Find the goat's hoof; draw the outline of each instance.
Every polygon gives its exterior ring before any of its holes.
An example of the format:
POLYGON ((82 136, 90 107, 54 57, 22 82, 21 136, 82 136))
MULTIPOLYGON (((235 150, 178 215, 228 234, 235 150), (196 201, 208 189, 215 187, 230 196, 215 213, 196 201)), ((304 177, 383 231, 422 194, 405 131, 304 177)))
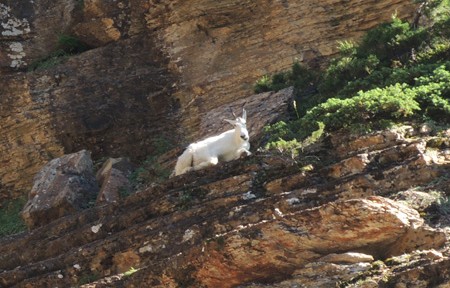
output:
POLYGON ((241 153, 239 158, 242 158, 247 157, 251 155, 252 155, 252 153, 248 151, 243 152, 241 153))

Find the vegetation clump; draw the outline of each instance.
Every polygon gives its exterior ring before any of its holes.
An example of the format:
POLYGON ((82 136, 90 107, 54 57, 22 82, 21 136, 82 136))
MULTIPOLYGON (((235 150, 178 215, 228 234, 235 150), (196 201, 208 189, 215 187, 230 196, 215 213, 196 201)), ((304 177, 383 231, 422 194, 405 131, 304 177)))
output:
MULTIPOLYGON (((139 190, 148 186, 152 184, 156 184, 168 178, 171 172, 168 168, 161 165, 158 160, 159 157, 173 148, 173 143, 169 141, 167 137, 156 137, 152 142, 154 149, 154 154, 141 163, 137 169, 130 175, 129 180, 132 185, 134 190, 139 190)), ((122 197, 125 197, 132 193, 132 191, 127 191, 126 189, 122 189, 120 193, 122 197)))
POLYGON ((90 49, 90 47, 81 41, 77 38, 73 36, 64 34, 59 34, 57 42, 57 49, 51 53, 47 56, 40 59, 32 63, 28 68, 29 71, 44 70, 55 66, 63 62, 73 55, 79 54, 90 49))
POLYGON ((9 235, 25 231, 26 230, 26 226, 23 220, 20 215, 20 213, 26 201, 24 198, 20 198, 12 200, 5 201, 0 208, 0 238, 9 235))
POLYGON ((359 133, 386 128, 398 122, 411 121, 433 121, 443 125, 450 124, 450 24, 450 1, 427 1, 425 12, 429 15, 434 15, 435 22, 425 27, 419 27, 393 16, 391 22, 382 24, 368 32, 359 43, 344 41, 339 43, 339 54, 324 71, 318 71, 304 67, 298 63, 293 64, 291 71, 276 74, 271 78, 266 76, 255 84, 255 92, 278 90, 288 86, 295 86, 294 120, 287 122, 279 122, 267 127, 266 131, 270 135, 266 148, 292 151, 304 146, 303 141, 315 133, 314 138, 319 139, 321 134, 341 129, 359 133))

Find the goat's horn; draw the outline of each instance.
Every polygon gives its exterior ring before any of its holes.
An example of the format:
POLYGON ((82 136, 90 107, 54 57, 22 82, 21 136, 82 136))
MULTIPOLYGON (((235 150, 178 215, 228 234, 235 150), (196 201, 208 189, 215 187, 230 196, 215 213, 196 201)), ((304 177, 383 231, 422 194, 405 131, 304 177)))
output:
POLYGON ((244 107, 243 109, 242 107, 242 117, 245 121, 247 118, 247 112, 244 107))
POLYGON ((234 112, 231 107, 230 105, 229 107, 228 107, 230 111, 235 118, 237 118, 236 114, 234 112))

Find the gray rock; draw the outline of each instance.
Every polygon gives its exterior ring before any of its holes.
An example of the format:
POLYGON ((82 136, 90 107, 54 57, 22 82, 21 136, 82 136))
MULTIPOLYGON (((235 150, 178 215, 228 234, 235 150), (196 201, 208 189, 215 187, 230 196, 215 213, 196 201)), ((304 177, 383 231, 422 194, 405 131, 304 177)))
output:
POLYGON ((90 152, 83 150, 76 153, 66 155, 52 160, 42 168, 35 177, 33 186, 29 194, 29 199, 22 212, 22 217, 29 229, 32 229, 46 224, 58 218, 86 208, 89 204, 96 196, 98 192, 98 186, 93 173, 93 163, 91 159, 90 152))
POLYGON ((97 198, 97 203, 107 202, 107 203, 119 201, 121 192, 129 193, 132 189, 131 184, 129 180, 130 175, 134 170, 134 165, 126 158, 109 158, 103 165, 96 175, 97 180, 100 184, 101 188, 97 198))

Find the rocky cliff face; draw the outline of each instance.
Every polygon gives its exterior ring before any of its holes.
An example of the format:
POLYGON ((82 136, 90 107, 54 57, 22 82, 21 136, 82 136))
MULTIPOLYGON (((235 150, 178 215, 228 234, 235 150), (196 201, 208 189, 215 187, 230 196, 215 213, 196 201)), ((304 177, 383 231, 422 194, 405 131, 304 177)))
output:
POLYGON ((380 131, 360 138, 341 133, 332 135, 317 144, 304 149, 298 161, 282 155, 255 153, 249 157, 176 177, 140 191, 112 204, 104 204, 54 221, 32 231, 0 240, 0 286, 6 287, 298 287, 445 287, 450 284, 450 260, 448 235, 448 201, 440 197, 450 192, 448 143, 442 146, 438 136, 420 135, 420 128, 404 127, 396 130, 380 131))
POLYGON ((28 1, 3 1, 0 5, 0 133, 0 159, 2 166, 0 173, 0 199, 24 195, 31 187, 31 178, 46 161, 63 154, 88 148, 96 159, 106 156, 128 156, 134 159, 142 159, 154 152, 161 140, 178 145, 203 134, 198 128, 206 112, 220 106, 251 95, 253 82, 261 76, 288 68, 295 59, 311 63, 320 62, 335 52, 336 40, 356 38, 364 31, 388 19, 396 12, 399 17, 409 18, 413 17, 415 6, 410 0, 359 1, 212 1, 161 1, 135 0, 113 1, 91 0, 28 1), (92 49, 77 56, 53 59, 60 34, 74 35, 92 49), (44 58, 59 63, 26 73, 26 68, 44 58))

